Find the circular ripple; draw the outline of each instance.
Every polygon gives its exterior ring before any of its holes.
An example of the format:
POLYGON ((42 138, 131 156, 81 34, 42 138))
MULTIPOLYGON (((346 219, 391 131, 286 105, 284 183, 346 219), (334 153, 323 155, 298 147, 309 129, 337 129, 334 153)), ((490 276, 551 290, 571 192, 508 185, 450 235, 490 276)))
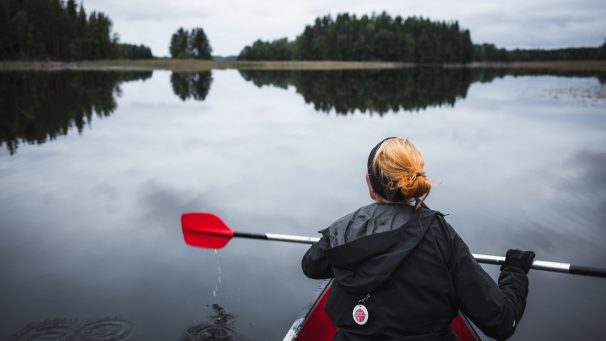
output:
POLYGON ((201 324, 188 329, 186 334, 183 339, 185 341, 212 340, 232 340, 233 331, 230 327, 217 325, 201 324))
POLYGON ((77 326, 75 323, 65 320, 51 320, 29 325, 16 335, 13 340, 18 341, 50 341, 69 340, 73 338, 77 331, 77 326))
POLYGON ((78 333, 76 339, 84 341, 121 341, 128 340, 135 334, 135 330, 133 324, 127 321, 115 319, 109 319, 105 320, 99 320, 85 324, 82 327, 78 333))

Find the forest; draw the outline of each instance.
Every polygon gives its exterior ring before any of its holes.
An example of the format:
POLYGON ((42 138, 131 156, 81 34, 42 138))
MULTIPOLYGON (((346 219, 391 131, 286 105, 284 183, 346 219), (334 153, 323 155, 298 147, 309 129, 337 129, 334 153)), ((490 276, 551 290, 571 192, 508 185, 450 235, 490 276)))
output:
POLYGON ((334 19, 329 15, 316 19, 313 25, 307 25, 304 30, 294 41, 290 42, 285 38, 269 42, 257 41, 250 46, 246 46, 239 55, 239 60, 303 60, 388 61, 430 63, 446 62, 453 63, 466 63, 472 60, 473 48, 469 31, 460 28, 457 22, 435 22, 419 17, 411 17, 404 19, 400 16, 392 17, 384 12, 378 15, 364 15, 359 17, 345 13, 337 15, 334 19))
POLYGON ((364 15, 359 17, 345 13, 339 14, 334 18, 329 15, 316 19, 313 25, 307 25, 302 33, 292 41, 285 38, 268 41, 257 40, 252 44, 243 48, 238 57, 239 60, 324 60, 389 61, 415 63, 466 63, 474 61, 491 61, 502 62, 525 61, 582 60, 606 60, 606 42, 599 47, 565 48, 552 50, 534 49, 521 49, 509 50, 497 47, 493 44, 473 44, 469 30, 462 29, 457 22, 432 21, 421 17, 409 17, 405 19, 400 16, 392 17, 384 12, 380 14, 364 15))
MULTIPOLYGON (((606 60, 606 41, 600 47, 585 47, 553 49, 504 49, 489 43, 473 44, 469 30, 461 27, 457 21, 433 21, 427 18, 394 16, 384 13, 358 16, 344 13, 319 17, 293 40, 282 38, 271 41, 257 40, 241 50, 237 60, 254 61, 321 60, 344 61, 379 61, 430 64, 450 63, 538 61, 606 60)), ((0 0, 0 60, 51 60, 68 61, 110 59, 153 59, 151 48, 143 45, 120 43, 118 34, 112 31, 112 22, 108 15, 95 11, 87 13, 82 3, 75 0, 0 0)), ((180 28, 173 34, 169 43, 171 58, 212 59, 212 48, 202 26, 190 30, 180 28)))
POLYGON ((565 48, 548 50, 542 49, 517 49, 509 50, 502 48, 498 48, 493 44, 474 44, 473 49, 473 61, 480 61, 512 62, 523 61, 562 61, 566 60, 570 61, 575 60, 606 60, 606 41, 602 46, 598 47, 565 48))
POLYGON ((112 33, 112 21, 106 14, 94 11, 87 14, 82 3, 78 6, 75 0, 0 0, 0 59, 7 60, 65 60, 63 61, 125 58, 132 59, 144 59, 153 57, 150 48, 142 45, 126 44, 120 43, 118 33, 112 33))

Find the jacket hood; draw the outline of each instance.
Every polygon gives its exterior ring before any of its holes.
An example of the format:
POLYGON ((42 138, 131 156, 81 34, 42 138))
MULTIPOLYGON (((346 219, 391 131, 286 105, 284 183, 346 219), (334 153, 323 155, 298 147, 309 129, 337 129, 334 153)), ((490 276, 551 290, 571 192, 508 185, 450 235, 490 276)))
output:
POLYGON ((336 221, 327 229, 321 232, 329 234, 330 247, 326 252, 328 260, 333 267, 335 279, 348 291, 356 293, 370 293, 388 279, 401 263, 416 247, 423 238, 430 224, 437 213, 424 207, 416 208, 410 205, 394 204, 370 204, 336 221))

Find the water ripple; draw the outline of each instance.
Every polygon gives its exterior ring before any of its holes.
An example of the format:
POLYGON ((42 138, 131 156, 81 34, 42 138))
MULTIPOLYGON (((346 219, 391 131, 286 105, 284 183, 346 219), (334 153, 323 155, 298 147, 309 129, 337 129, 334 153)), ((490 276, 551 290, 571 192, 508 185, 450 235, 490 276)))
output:
POLYGON ((16 334, 15 334, 11 340, 16 341, 108 341, 122 341, 131 340, 135 334, 135 329, 132 323, 122 319, 116 318, 102 318, 92 321, 85 321, 61 319, 54 319, 28 325, 16 334))

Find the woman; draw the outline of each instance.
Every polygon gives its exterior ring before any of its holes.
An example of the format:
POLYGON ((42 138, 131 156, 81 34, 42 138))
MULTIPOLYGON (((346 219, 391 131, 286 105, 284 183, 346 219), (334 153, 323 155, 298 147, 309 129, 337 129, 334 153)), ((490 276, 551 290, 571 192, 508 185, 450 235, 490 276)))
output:
POLYGON ((488 336, 501 340, 509 338, 513 333, 524 311, 528 289, 527 274, 535 255, 530 251, 508 250, 497 285, 477 263, 466 245, 444 218, 444 214, 429 209, 423 203, 432 186, 425 174, 423 157, 415 146, 406 138, 386 138, 372 149, 368 159, 366 179, 370 195, 375 203, 361 208, 336 221, 322 232, 322 238, 308 250, 302 261, 303 272, 309 277, 316 279, 335 278, 325 309, 339 330, 334 340, 457 340, 450 328, 450 323, 460 309, 488 336))

